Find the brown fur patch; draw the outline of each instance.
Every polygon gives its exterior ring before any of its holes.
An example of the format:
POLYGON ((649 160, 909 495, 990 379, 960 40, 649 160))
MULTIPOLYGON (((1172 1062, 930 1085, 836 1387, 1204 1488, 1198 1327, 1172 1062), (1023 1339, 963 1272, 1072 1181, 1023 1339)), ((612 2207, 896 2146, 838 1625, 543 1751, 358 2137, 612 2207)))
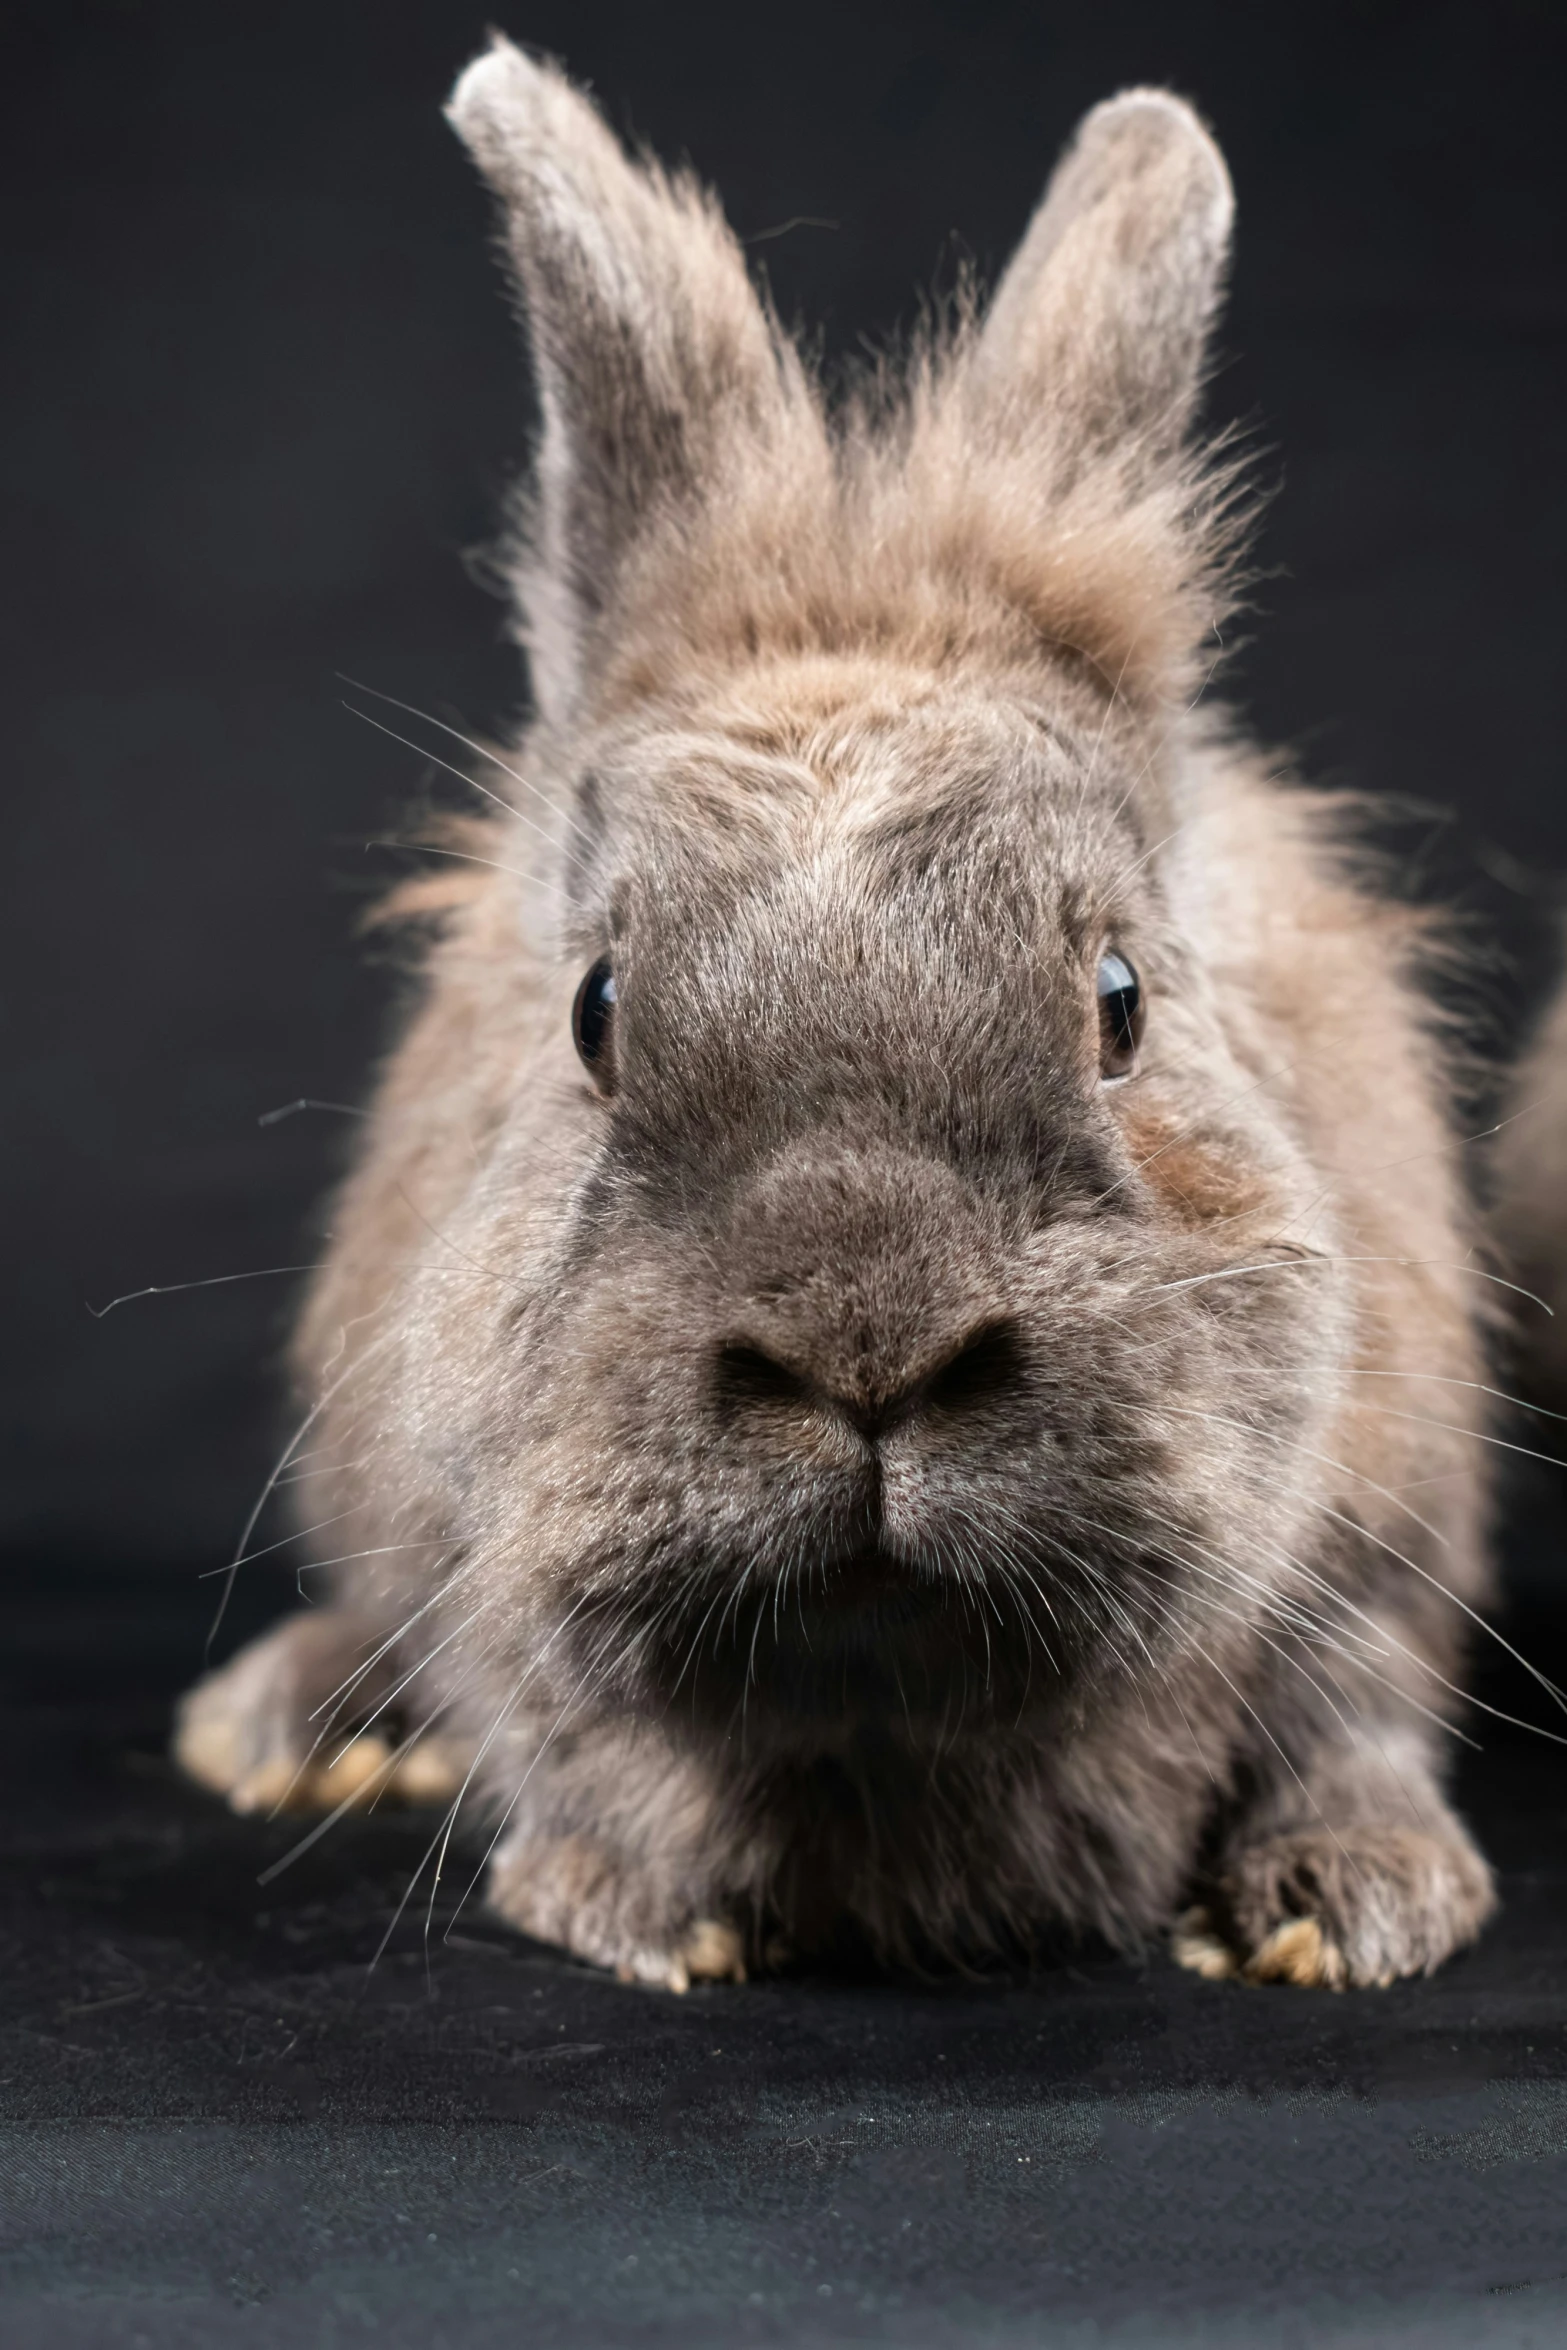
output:
MULTIPOLYGON (((1177 1218, 1195 1227, 1219 1223, 1238 1225, 1267 1211, 1273 1196, 1258 1171, 1217 1140, 1191 1134, 1171 1112, 1134 1102, 1124 1117, 1123 1126, 1141 1180, 1154 1190, 1177 1218)), ((1254 1225, 1249 1236, 1258 1237, 1254 1225)))

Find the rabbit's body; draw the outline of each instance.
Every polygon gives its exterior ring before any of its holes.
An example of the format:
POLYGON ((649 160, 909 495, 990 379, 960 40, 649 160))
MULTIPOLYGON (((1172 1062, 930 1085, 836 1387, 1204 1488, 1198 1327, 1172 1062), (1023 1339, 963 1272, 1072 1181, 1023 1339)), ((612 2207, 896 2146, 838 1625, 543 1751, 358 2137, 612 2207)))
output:
POLYGON ((346 1680, 348 1717, 437 1721, 495 1843, 490 1896, 519 1926, 650 1982, 734 1971, 774 1942, 960 1960, 1069 1928, 1134 1943, 1206 1900, 1181 1950, 1205 1969, 1364 1984, 1434 1965, 1483 1921, 1490 1877, 1441 1792, 1440 1726, 1485 1570, 1480 1442, 1452 1400, 1481 1378, 1471 1247, 1439 1057, 1408 972, 1414 926, 1343 873, 1322 805, 1278 786, 1190 700, 1221 592, 1216 503, 1181 452, 1229 224, 1223 165, 1184 107, 1138 93, 1092 115, 985 321, 928 354, 907 390, 828 425, 815 386, 755 300, 729 235, 694 192, 627 165, 583 100, 500 43, 460 84, 453 115, 503 196, 540 365, 544 437, 518 577, 540 714, 450 887, 423 1003, 386 1077, 304 1326, 308 1522, 331 1526, 338 1606, 286 1625, 187 1700, 181 1751, 243 1802, 299 1769, 346 1680))

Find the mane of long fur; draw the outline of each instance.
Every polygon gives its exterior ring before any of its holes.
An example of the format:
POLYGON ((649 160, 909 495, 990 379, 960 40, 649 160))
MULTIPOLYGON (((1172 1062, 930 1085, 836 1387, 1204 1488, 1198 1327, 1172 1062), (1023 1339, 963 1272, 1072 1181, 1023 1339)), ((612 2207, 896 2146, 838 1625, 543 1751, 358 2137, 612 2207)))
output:
MULTIPOLYGON (((1081 466, 1046 414, 1027 440, 1000 433, 967 396, 980 320, 968 303, 832 408, 819 376, 798 356, 782 371, 789 397, 764 434, 738 433, 719 454, 712 477, 692 501, 668 505, 629 553, 597 630, 595 704, 606 715, 646 699, 679 698, 692 681, 765 657, 883 651, 937 674, 971 662, 1016 668, 1049 652, 1084 667, 1135 706, 1190 698, 1212 663, 1215 635, 1236 604, 1247 509, 1240 467, 1228 454, 1134 447, 1081 466)), ((507 554, 524 642, 534 641, 555 569, 539 539, 538 502, 524 502, 507 554)))
POLYGON ((889 361, 832 416, 819 381, 794 369, 787 429, 770 440, 741 442, 697 506, 669 514, 639 548, 606 621, 605 708, 678 694, 686 680, 759 657, 884 650, 936 674, 974 661, 1015 668, 1050 652, 1081 664, 1136 706, 1191 697, 1234 599, 1245 512, 1238 467, 1218 456, 1134 446, 1083 466, 1045 409, 1035 436, 1004 435, 968 396, 979 321, 968 305, 956 320, 925 335, 902 363, 889 361))

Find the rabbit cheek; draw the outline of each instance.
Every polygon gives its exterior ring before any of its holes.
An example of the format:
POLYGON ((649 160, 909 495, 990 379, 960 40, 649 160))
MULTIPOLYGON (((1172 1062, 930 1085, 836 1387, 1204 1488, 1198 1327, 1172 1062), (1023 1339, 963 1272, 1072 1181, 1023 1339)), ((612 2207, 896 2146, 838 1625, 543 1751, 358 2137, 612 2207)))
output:
POLYGON ((1225 1140, 1183 1132, 1185 1122, 1143 1110, 1124 1119, 1123 1128, 1138 1171, 1169 1221, 1189 1229, 1224 1227, 1239 1244, 1266 1215, 1287 1212, 1255 1163, 1229 1137, 1225 1140))

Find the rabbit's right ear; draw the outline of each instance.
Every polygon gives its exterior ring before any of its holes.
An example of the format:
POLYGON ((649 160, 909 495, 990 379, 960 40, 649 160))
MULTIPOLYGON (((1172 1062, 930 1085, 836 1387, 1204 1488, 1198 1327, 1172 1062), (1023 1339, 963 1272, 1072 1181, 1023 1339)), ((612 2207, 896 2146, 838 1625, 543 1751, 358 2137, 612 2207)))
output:
POLYGON ((567 718, 592 663, 595 630, 611 605, 617 574, 641 533, 703 493, 727 450, 768 435, 789 404, 798 364, 756 299, 739 246, 709 198, 693 183, 629 161, 593 106, 552 66, 532 61, 499 36, 456 83, 447 115, 502 202, 506 235, 535 355, 542 418, 534 491, 516 583, 539 711, 550 722, 567 718))

